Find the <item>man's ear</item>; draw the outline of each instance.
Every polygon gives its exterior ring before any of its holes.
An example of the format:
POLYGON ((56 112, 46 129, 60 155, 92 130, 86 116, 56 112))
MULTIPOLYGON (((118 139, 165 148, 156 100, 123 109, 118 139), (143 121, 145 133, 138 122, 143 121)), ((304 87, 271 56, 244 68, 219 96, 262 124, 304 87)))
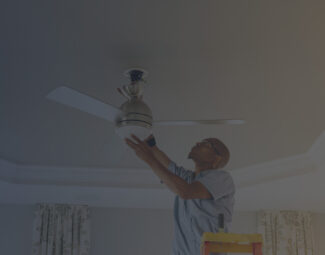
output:
POLYGON ((216 154, 215 159, 212 164, 213 168, 219 168, 223 166, 222 163, 223 165, 222 161, 223 163, 223 157, 219 156, 221 155, 217 155, 216 154))

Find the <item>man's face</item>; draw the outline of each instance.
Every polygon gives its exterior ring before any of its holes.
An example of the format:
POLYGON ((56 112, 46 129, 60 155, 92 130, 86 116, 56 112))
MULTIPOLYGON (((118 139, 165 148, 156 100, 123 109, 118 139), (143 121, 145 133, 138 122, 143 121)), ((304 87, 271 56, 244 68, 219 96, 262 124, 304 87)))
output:
POLYGON ((199 160, 205 162, 213 162, 215 159, 217 155, 216 151, 215 150, 210 142, 206 140, 202 140, 201 142, 196 143, 196 145, 192 147, 192 148, 189 154, 188 153, 188 158, 193 159, 199 160))

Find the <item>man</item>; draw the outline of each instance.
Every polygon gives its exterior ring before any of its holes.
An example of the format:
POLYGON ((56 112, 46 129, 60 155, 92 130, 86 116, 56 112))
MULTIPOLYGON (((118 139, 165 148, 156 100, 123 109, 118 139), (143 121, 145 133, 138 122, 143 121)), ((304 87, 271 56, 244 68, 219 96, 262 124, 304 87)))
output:
POLYGON ((225 145, 219 140, 215 138, 208 138, 196 144, 191 150, 188 157, 194 161, 195 165, 195 172, 183 168, 178 166, 163 152, 157 147, 153 135, 143 141, 132 134, 132 139, 125 139, 128 146, 132 148, 138 157, 148 164, 153 171, 170 190, 176 194, 174 209, 174 214, 175 236, 173 243, 173 255, 199 255, 201 237, 204 232, 218 232, 219 228, 219 215, 224 215, 224 227, 226 232, 228 231, 232 218, 235 188, 231 175, 227 172, 221 169, 228 163, 230 155, 229 151, 225 145))

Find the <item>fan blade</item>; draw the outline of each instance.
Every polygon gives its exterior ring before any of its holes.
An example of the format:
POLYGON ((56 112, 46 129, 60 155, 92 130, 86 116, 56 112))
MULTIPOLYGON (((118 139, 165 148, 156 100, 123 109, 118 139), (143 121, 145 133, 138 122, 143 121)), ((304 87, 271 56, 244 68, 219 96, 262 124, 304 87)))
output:
POLYGON ((98 100, 74 90, 64 86, 55 89, 49 93, 46 97, 51 100, 77 109, 107 120, 114 122, 116 118, 122 111, 111 105, 102 102, 98 100))
POLYGON ((223 119, 219 119, 215 120, 174 120, 176 121, 170 120, 158 121, 154 121, 154 125, 165 126, 185 126, 204 125, 209 125, 228 124, 243 124, 246 122, 243 120, 223 119))

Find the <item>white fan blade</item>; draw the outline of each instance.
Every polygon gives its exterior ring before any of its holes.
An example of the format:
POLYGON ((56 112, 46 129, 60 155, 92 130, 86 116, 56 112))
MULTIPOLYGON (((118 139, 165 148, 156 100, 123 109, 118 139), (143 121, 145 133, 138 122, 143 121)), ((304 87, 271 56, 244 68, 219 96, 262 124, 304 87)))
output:
POLYGON ((223 119, 219 119, 215 120, 177 120, 173 121, 168 120, 160 121, 154 121, 154 125, 165 126, 185 126, 204 125, 209 125, 228 124, 243 124, 246 122, 243 120, 223 119))
POLYGON ((110 121, 114 122, 116 118, 122 111, 111 105, 102 102, 98 100, 74 90, 64 86, 57 88, 49 93, 47 96, 48 99, 58 102, 88 113, 110 121))

